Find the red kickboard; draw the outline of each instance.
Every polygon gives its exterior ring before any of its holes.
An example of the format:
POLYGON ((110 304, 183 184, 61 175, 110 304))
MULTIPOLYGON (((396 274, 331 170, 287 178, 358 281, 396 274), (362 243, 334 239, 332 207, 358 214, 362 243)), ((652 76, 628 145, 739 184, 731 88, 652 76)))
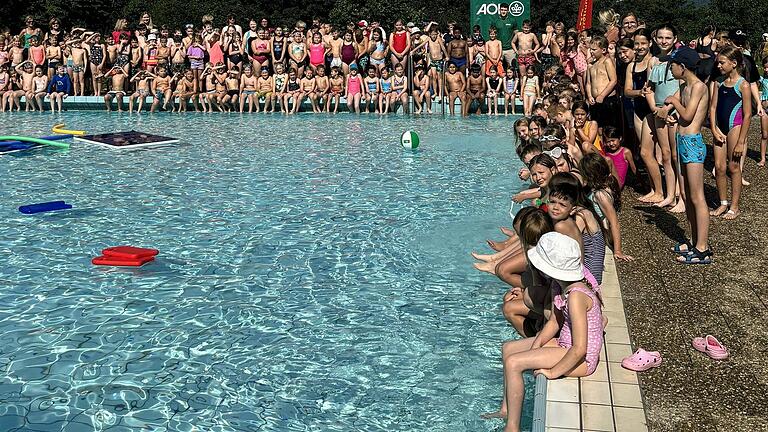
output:
POLYGON ((136 259, 126 258, 111 256, 99 256, 92 259, 92 264, 96 265, 107 266, 136 267, 141 266, 149 262, 154 261, 154 256, 143 257, 136 259))
POLYGON ((102 250, 102 255, 107 256, 134 259, 140 259, 146 257, 153 257, 159 254, 159 250, 148 248, 142 248, 130 246, 115 246, 117 247, 112 247, 102 250))

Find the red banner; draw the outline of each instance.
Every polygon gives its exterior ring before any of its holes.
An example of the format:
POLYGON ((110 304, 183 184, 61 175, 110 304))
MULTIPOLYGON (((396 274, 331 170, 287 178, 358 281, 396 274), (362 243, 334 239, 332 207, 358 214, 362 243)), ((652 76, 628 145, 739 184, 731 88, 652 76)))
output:
POLYGON ((592 16, 593 0, 580 0, 576 28, 579 32, 592 27, 592 16))

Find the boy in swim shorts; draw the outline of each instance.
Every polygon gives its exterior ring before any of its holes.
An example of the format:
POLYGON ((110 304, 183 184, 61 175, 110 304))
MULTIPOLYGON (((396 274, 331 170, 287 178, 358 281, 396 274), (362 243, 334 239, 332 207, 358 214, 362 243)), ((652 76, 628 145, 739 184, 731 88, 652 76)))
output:
POLYGON ((535 33, 531 32, 531 28, 532 28, 530 20, 524 20, 522 24, 522 32, 516 33, 512 39, 512 49, 516 53, 519 66, 520 77, 526 76, 527 68, 531 66, 537 61, 536 54, 540 46, 539 41, 535 33))
POLYGON ((151 81, 151 91, 154 96, 154 99, 149 112, 155 112, 160 104, 164 102, 163 109, 167 109, 167 105, 172 99, 172 93, 171 86, 172 82, 176 80, 177 76, 172 77, 168 76, 168 72, 166 68, 159 68, 158 75, 151 81))
POLYGON ((608 43, 605 37, 599 35, 592 38, 590 46, 590 51, 594 60, 588 67, 586 88, 587 94, 587 101, 590 106, 590 112, 600 128, 608 126, 621 127, 619 115, 620 111, 619 102, 616 90, 618 82, 614 57, 606 55, 608 51, 608 43))
POLYGON ((316 85, 317 112, 323 112, 323 106, 329 106, 330 98, 328 97, 330 88, 330 83, 328 78, 325 73, 325 65, 319 65, 316 69, 316 75, 315 79, 316 85))
POLYGON ((275 90, 274 79, 271 75, 270 77, 268 68, 264 67, 261 70, 260 75, 257 81, 258 90, 257 95, 255 98, 258 106, 259 99, 264 98, 264 105, 263 112, 274 112, 274 103, 275 95, 274 97, 275 90))
POLYGON ((691 241, 682 243, 674 247, 673 251, 678 254, 677 261, 686 264, 708 264, 712 262, 712 253, 708 245, 709 224, 710 216, 704 193, 703 178, 706 150, 701 133, 701 128, 709 113, 709 95, 707 86, 695 75, 694 71, 699 61, 698 52, 686 47, 680 47, 670 55, 670 70, 675 79, 683 80, 679 90, 664 100, 665 106, 672 106, 677 112, 677 119, 669 115, 667 119, 668 124, 678 123, 677 141, 678 157, 682 167, 683 185, 686 213, 691 229, 691 241))
POLYGON ((123 111, 122 106, 123 96, 125 95, 124 84, 127 74, 123 68, 115 65, 110 72, 106 75, 111 76, 111 85, 110 90, 104 97, 105 104, 107 112, 111 112, 111 103, 113 98, 116 100, 119 113, 123 111))

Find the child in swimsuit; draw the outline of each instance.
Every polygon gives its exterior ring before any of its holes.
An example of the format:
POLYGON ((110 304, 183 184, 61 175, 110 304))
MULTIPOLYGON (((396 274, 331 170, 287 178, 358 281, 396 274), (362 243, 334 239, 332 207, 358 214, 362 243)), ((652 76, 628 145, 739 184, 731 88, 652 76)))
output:
POLYGON ((358 74, 358 69, 356 64, 350 65, 350 72, 346 79, 346 93, 345 97, 349 111, 353 111, 358 114, 360 113, 360 102, 365 96, 362 78, 358 74))
POLYGON ((615 176, 618 182, 620 189, 623 189, 625 184, 627 172, 630 169, 635 176, 637 172, 631 150, 622 146, 623 137, 621 132, 618 128, 611 126, 606 126, 603 130, 603 148, 607 159, 611 160, 615 169, 615 176))
POLYGON ((257 99, 258 104, 258 99, 262 98, 265 100, 264 105, 263 112, 274 112, 274 103, 275 95, 274 97, 275 87, 273 77, 269 76, 269 70, 265 66, 261 70, 257 83, 258 88, 257 99))
POLYGON ((583 269, 581 249, 578 242, 572 238, 557 232, 549 232, 542 235, 537 244, 526 253, 532 271, 551 280, 552 286, 551 296, 554 309, 547 322, 537 336, 504 343, 502 351, 504 385, 505 393, 502 399, 502 408, 499 412, 485 415, 484 418, 506 416, 507 427, 516 431, 519 427, 523 397, 525 390, 523 376, 524 370, 535 369, 535 373, 543 375, 549 379, 555 379, 563 376, 580 377, 590 376, 596 370, 603 343, 602 302, 596 287, 586 280, 583 269), (582 355, 573 355, 574 345, 586 346, 586 353, 582 355), (559 330, 560 336, 555 338, 559 330), (577 314, 575 307, 580 309, 577 314))
POLYGON ((134 75, 130 80, 130 82, 135 83, 136 90, 129 98, 129 113, 133 113, 134 101, 138 101, 137 113, 140 113, 147 96, 150 94, 150 81, 153 79, 154 75, 147 71, 141 70, 134 75))
MULTIPOLYGON (((341 97, 344 93, 344 78, 341 74, 341 71, 339 67, 332 67, 331 69, 329 81, 330 87, 330 96, 328 99, 326 106, 326 111, 330 111, 331 100, 335 101, 334 109, 333 113, 337 112, 341 97)), ((351 102, 347 99, 348 104, 351 102)))
POLYGON ((739 73, 739 65, 743 64, 743 55, 738 47, 728 46, 719 51, 716 64, 724 78, 722 83, 715 82, 715 90, 711 104, 715 107, 714 114, 711 119, 713 136, 715 141, 714 152, 716 182, 721 205, 711 212, 711 216, 721 216, 725 219, 730 220, 735 219, 740 213, 739 202, 742 189, 742 170, 739 162, 746 150, 746 141, 752 114, 752 105, 750 85, 739 73), (729 208, 727 198, 727 189, 728 173, 730 173, 732 200, 729 208))
POLYGON ((535 73, 535 67, 529 67, 526 71, 526 75, 523 79, 522 85, 523 89, 523 105, 525 116, 531 116, 533 107, 537 99, 540 95, 540 87, 538 77, 535 73))
POLYGON ((375 66, 371 65, 367 71, 367 76, 363 80, 366 89, 365 96, 365 108, 364 113, 369 113, 369 105, 373 102, 376 113, 380 113, 376 105, 378 97, 380 91, 379 80, 376 75, 377 70, 375 66))
POLYGON ((306 45, 303 41, 303 35, 299 32, 295 32, 293 36, 293 41, 289 46, 289 69, 296 69, 298 75, 302 75, 307 62, 307 58, 306 45))
POLYGON ((498 115, 498 97, 502 90, 502 82, 498 76, 498 72, 496 68, 490 68, 490 75, 486 79, 486 95, 488 106, 488 115, 498 115))
POLYGON ((47 95, 48 77, 44 73, 42 66, 39 65, 35 67, 35 75, 33 79, 33 85, 34 83, 33 91, 27 94, 26 97, 28 104, 32 104, 32 111, 36 110, 34 109, 36 101, 39 111, 44 111, 43 103, 44 99, 47 95))
POLYGON ((395 74, 392 78, 392 86, 393 92, 391 96, 391 103, 395 112, 397 109, 395 104, 399 102, 403 108, 403 113, 408 114, 408 78, 404 76, 404 67, 402 63, 400 63, 395 66, 395 74))
POLYGON ((562 51, 567 59, 569 64, 573 69, 573 73, 577 78, 578 83, 582 93, 585 93, 586 75, 588 64, 582 51, 580 50, 578 42, 578 35, 573 32, 568 32, 566 39, 566 45, 564 50, 562 51))
POLYGON ((274 101, 273 108, 276 103, 280 101, 281 107, 281 112, 287 114, 286 107, 283 103, 283 99, 285 95, 286 89, 286 84, 288 79, 288 75, 284 71, 284 67, 283 63, 275 63, 275 73, 273 77, 274 81, 275 102, 274 101))
POLYGON ((589 119, 589 107, 584 101, 578 101, 573 104, 572 112, 573 120, 572 130, 571 136, 573 136, 574 143, 578 145, 584 154, 596 152, 603 154, 602 143, 599 135, 597 122, 589 119))
POLYGON ((329 50, 326 45, 322 40, 322 36, 319 32, 315 32, 312 37, 312 43, 308 44, 307 48, 309 52, 309 59, 311 67, 317 72, 317 67, 325 63, 325 57, 329 50))
POLYGON ((385 114, 389 112, 389 108, 391 99, 390 96, 392 92, 392 81, 389 75, 389 70, 385 68, 381 70, 381 77, 379 80, 379 87, 380 91, 378 99, 378 108, 377 113, 385 114))
POLYGON ((330 98, 328 96, 330 89, 330 83, 329 79, 325 74, 325 65, 318 65, 316 69, 316 75, 315 79, 316 85, 317 112, 322 112, 325 105, 326 111, 328 111, 330 104, 330 98))
POLYGON ((509 67, 506 71, 504 79, 504 93, 505 115, 509 115, 509 108, 511 104, 513 116, 515 113, 516 108, 515 103, 516 105, 517 80, 515 76, 515 68, 509 67))
POLYGON ((292 114, 298 110, 298 99, 301 92, 301 87, 300 83, 297 78, 297 74, 295 69, 290 69, 288 76, 288 80, 286 84, 286 91, 284 95, 283 107, 285 108, 285 114, 292 114), (295 106, 291 109, 289 109, 289 103, 292 97, 295 106))
POLYGON ((593 203, 595 212, 605 231, 608 242, 612 247, 615 260, 631 261, 635 259, 623 253, 622 246, 620 224, 617 214, 621 203, 621 191, 608 163, 599 153, 585 153, 578 165, 581 174, 588 192, 587 199, 593 203))

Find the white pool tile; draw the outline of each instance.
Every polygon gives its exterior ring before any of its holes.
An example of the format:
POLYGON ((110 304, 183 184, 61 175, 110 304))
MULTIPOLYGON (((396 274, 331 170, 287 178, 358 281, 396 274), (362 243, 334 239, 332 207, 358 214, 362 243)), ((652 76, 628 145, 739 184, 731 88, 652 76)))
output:
POLYGON ((580 406, 578 403, 556 402, 547 402, 547 406, 546 410, 547 414, 546 427, 553 427, 580 429, 581 426, 580 419, 580 406))

